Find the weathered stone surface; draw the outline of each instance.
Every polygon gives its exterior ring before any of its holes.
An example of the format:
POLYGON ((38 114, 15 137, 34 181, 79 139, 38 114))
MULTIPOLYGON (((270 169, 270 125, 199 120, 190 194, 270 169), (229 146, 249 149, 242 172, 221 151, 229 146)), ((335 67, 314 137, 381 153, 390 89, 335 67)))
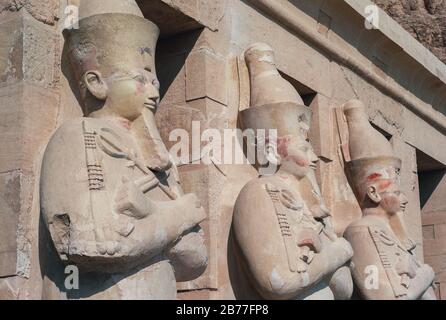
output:
POLYGON ((225 60, 217 56, 213 53, 203 49, 190 54, 186 62, 186 100, 189 101, 207 97, 212 99, 224 105, 227 105, 226 78, 226 69, 225 60))
POLYGON ((57 105, 58 99, 57 95, 53 92, 29 85, 16 85, 0 89, 0 97, 2 97, 3 103, 0 113, 5 122, 4 126, 2 126, 3 147, 0 151, 0 168, 4 171, 29 168, 33 165, 37 155, 44 148, 44 144, 48 141, 49 136, 55 128, 55 123, 57 112, 53 107, 57 105), (17 141, 22 141, 18 145, 17 141))
POLYGON ((27 15, 23 22, 24 26, 23 31, 23 72, 24 80, 31 82, 35 85, 53 89, 59 85, 60 65, 60 56, 61 52, 60 43, 60 36, 56 30, 50 26, 38 22, 27 15))
POLYGON ((17 234, 20 212, 22 203, 21 198, 21 175, 20 171, 15 171, 0 174, 0 200, 2 204, 0 208, 0 222, 2 238, 0 245, 0 276, 3 277, 12 276, 16 275, 17 257, 17 234))
POLYGON ((0 300, 14 300, 18 298, 18 294, 14 289, 9 282, 9 279, 3 278, 5 279, 0 279, 0 300))
POLYGON ((60 52, 59 43, 59 38, 52 27, 43 24, 37 21, 26 13, 19 12, 0 24, 0 37, 1 41, 0 50, 0 87, 10 85, 22 80, 32 82, 33 84, 47 88, 55 88, 59 82, 59 56, 60 52))
POLYGON ((59 0, 0 0, 0 12, 7 11, 11 11, 13 12, 22 10, 24 8, 36 19, 41 22, 52 25, 54 25, 56 21, 59 16, 59 0))
POLYGON ((16 15, 11 18, 1 22, 0 27, 0 87, 5 86, 21 80, 23 76, 23 21, 21 15, 16 15))
POLYGON ((225 13, 227 1, 201 0, 137 0, 145 17, 156 23, 160 27, 162 37, 170 36, 197 29, 204 27, 214 31, 219 29, 221 20, 225 13))
POLYGON ((55 18, 58 14, 59 1, 0 1, 0 105, 2 142, 0 149, 0 171, 2 182, 9 181, 6 185, 2 184, 2 205, 0 210, 2 214, 2 243, 1 272, 2 280, 0 284, 0 296, 9 299, 41 299, 41 290, 40 263, 38 253, 38 228, 40 211, 38 201, 38 181, 36 177, 39 171, 41 155, 50 135, 56 126, 59 98, 57 93, 60 57, 59 38, 56 33, 55 18))
POLYGON ((172 105, 163 105, 157 114, 157 122, 160 128, 160 134, 166 144, 167 149, 170 150, 175 145, 179 143, 184 139, 187 144, 188 150, 183 150, 182 154, 178 154, 178 156, 184 156, 186 163, 196 162, 200 160, 200 155, 193 155, 192 152, 196 142, 198 146, 202 146, 203 144, 200 140, 202 132, 206 129, 206 116, 202 110, 191 108, 185 104, 176 104, 172 105), (179 135, 173 130, 177 130, 178 133, 184 133, 187 135, 183 136, 179 135), (194 128, 196 128, 193 135, 188 133, 192 133, 194 128), (198 138, 194 134, 200 134, 198 138), (183 153, 187 151, 187 155, 183 153))

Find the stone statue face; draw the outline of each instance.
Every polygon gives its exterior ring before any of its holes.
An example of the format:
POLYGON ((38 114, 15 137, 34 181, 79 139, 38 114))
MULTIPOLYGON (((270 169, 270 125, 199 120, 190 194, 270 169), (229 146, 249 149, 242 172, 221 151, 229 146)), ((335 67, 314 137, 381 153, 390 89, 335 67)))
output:
POLYGON ((310 143, 307 141, 297 137, 287 136, 278 139, 278 153, 281 158, 281 165, 286 168, 286 170, 298 177, 303 177, 313 170, 317 170, 317 164, 319 160, 312 147, 310 143))
POLYGON ((389 215, 393 215, 400 211, 404 210, 407 203, 407 199, 401 191, 399 185, 396 180, 390 179, 376 181, 370 185, 367 190, 367 194, 370 199, 375 203, 384 211, 389 215))
POLYGON ((91 93, 98 98, 105 101, 104 107, 108 112, 116 116, 122 117, 132 121, 139 117, 143 109, 147 108, 155 112, 159 104, 160 99, 159 88, 159 83, 155 74, 151 72, 149 68, 135 68, 131 70, 123 72, 117 72, 113 74, 105 80, 101 79, 100 73, 96 72, 88 72, 84 78, 88 88, 91 93))
POLYGON ((395 214, 400 211, 401 206, 400 195, 399 187, 398 187, 394 184, 392 184, 386 191, 381 193, 381 195, 382 199, 380 204, 381 206, 384 210, 385 211, 390 214, 395 214))
POLYGON ((131 71, 127 74, 118 74, 116 78, 112 78, 110 82, 108 97, 109 101, 108 105, 120 115, 126 118, 135 118, 139 116, 144 108, 147 108, 154 112, 155 112, 159 104, 160 95, 159 94, 159 83, 155 75, 149 71, 144 69, 139 70, 137 69, 131 71))

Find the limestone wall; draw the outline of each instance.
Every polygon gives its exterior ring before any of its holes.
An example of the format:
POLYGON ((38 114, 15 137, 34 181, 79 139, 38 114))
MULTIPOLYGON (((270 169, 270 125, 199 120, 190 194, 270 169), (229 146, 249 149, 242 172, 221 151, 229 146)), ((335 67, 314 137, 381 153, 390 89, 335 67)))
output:
POLYGON ((0 4, 0 120, 1 141, 0 152, 0 204, 0 231, 2 235, 0 250, 0 298, 38 299, 40 292, 40 271, 38 255, 39 211, 38 187, 40 167, 40 159, 48 139, 58 124, 60 92, 60 35, 58 31, 56 20, 59 15, 59 1, 16 1, 2 0, 0 4))

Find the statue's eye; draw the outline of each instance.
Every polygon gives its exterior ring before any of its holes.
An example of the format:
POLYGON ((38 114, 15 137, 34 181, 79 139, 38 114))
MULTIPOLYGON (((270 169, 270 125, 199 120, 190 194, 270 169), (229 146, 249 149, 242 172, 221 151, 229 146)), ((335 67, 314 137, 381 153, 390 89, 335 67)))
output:
POLYGON ((141 75, 138 75, 133 78, 133 79, 144 84, 146 83, 146 79, 145 77, 141 75))

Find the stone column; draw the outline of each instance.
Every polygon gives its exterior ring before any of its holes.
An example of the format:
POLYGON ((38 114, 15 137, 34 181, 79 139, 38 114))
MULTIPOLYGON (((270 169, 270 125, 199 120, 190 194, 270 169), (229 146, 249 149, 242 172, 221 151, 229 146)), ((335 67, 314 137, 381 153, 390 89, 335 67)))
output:
POLYGON ((41 157, 47 142, 56 125, 58 113, 59 96, 58 89, 59 85, 60 39, 56 21, 59 14, 59 0, 36 0, 22 1, 0 0, 0 135, 2 139, 0 151, 0 299, 38 299, 40 295, 41 280, 38 256, 39 212, 38 186, 41 157))

